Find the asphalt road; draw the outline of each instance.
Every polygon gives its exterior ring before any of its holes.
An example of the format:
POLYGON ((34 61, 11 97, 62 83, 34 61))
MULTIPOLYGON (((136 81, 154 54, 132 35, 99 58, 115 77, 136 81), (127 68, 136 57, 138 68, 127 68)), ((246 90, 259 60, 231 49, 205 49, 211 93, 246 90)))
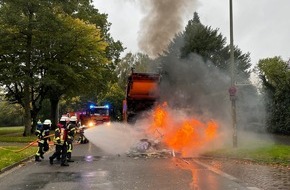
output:
POLYGON ((173 158, 169 156, 164 158, 152 158, 130 157, 126 155, 108 155, 97 147, 90 143, 88 144, 82 144, 74 146, 73 158, 76 162, 70 163, 70 167, 61 167, 59 163, 50 165, 48 159, 49 154, 45 155, 46 158, 41 162, 37 163, 31 160, 0 175, 0 190, 33 190, 42 189, 46 190, 50 189, 57 190, 87 190, 91 189, 102 190, 187 190, 191 189, 198 190, 234 190, 250 189, 236 179, 226 174, 212 171, 213 170, 195 160, 188 161, 178 158, 173 158))

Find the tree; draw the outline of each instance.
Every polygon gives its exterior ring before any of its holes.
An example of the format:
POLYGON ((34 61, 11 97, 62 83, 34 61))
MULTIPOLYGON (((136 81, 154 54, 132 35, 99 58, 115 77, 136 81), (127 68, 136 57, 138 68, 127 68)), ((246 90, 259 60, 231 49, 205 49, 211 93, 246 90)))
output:
MULTIPOLYGON (((31 115, 35 121, 44 99, 49 97, 51 101, 54 123, 56 122, 56 110, 58 101, 62 95, 73 96, 77 93, 83 93, 91 87, 96 88, 95 81, 102 81, 102 72, 108 70, 105 64, 110 62, 108 55, 112 55, 111 60, 118 60, 118 52, 122 49, 121 44, 112 40, 109 36, 106 15, 101 15, 92 6, 89 0, 63 2, 65 1, 48 1, 32 0, 24 1, 18 0, 6 1, 2 0, 0 10, 1 43, 0 48, 0 66, 1 70, 0 79, 2 85, 5 85, 8 97, 11 102, 20 104, 24 107, 25 113, 25 130, 24 135, 30 135, 31 115), (98 20, 104 24, 99 27, 97 22, 90 23, 88 19, 80 19, 78 15, 94 20, 98 20), (108 48, 108 42, 116 46, 108 48)), ((104 83, 97 82, 97 87, 106 85, 104 83)))
MULTIPOLYGON (((158 60, 162 66, 161 94, 163 99, 173 107, 185 108, 203 117, 205 116, 222 120, 223 122, 231 119, 229 112, 230 104, 228 90, 230 83, 230 65, 229 61, 230 55, 230 49, 226 42, 226 38, 220 33, 218 29, 214 29, 210 26, 204 26, 201 22, 196 12, 193 17, 188 23, 184 31, 175 36, 164 55, 159 57, 158 60), (224 110, 222 112, 217 110, 224 110)), ((250 53, 244 53, 237 47, 235 47, 236 81, 239 83, 247 83, 250 85, 239 87, 238 92, 237 106, 239 110, 239 119, 243 117, 246 111, 256 106, 255 102, 251 105, 248 100, 257 100, 258 96, 256 88, 250 84, 250 53)), ((239 125, 241 127, 246 126, 247 121, 241 119, 239 125)), ((251 118, 251 121, 255 121, 257 118, 251 118)))
POLYGON ((289 127, 290 119, 290 99, 289 101, 290 93, 290 72, 287 63, 283 61, 281 57, 275 57, 271 58, 267 58, 259 60, 258 66, 259 76, 263 83, 264 91, 268 96, 267 106, 268 116, 268 129, 270 132, 284 134, 290 134, 290 125, 289 127))
POLYGON ((40 74, 35 72, 39 68, 36 66, 40 63, 39 52, 34 50, 41 45, 40 41, 35 40, 35 36, 38 32, 37 28, 39 26, 35 19, 36 18, 35 11, 41 11, 39 6, 36 2, 30 1, 18 1, 20 0, 6 1, 2 0, 1 3, 0 19, 1 31, 0 36, 1 36, 0 59, 1 74, 0 78, 1 84, 6 86, 7 96, 12 103, 19 103, 24 109, 24 120, 25 128, 24 135, 30 134, 31 117, 31 113, 33 113, 31 106, 32 106, 36 106, 36 102, 41 102, 44 98, 39 94, 34 94, 35 88, 39 92, 45 90, 39 85, 39 81, 38 79, 40 74), (32 100, 34 101, 31 105, 32 100))
POLYGON ((114 120, 120 121, 122 118, 122 111, 123 107, 122 103, 125 98, 125 91, 117 84, 119 83, 113 83, 109 85, 109 89, 104 95, 100 97, 99 101, 100 105, 109 105, 110 107, 111 113, 110 111, 111 119, 114 120))
MULTIPOLYGON (((209 26, 204 26, 200 21, 198 14, 195 11, 193 19, 189 20, 184 32, 184 44, 181 48, 181 57, 185 58, 191 54, 191 53, 195 53, 201 56, 204 60, 204 62, 210 61, 217 67, 226 71, 230 71, 230 64, 229 60, 230 56, 230 49, 229 45, 226 45, 226 38, 220 33, 218 29, 213 29, 209 26)), ((235 47, 234 49, 236 69, 237 74, 237 80, 249 78, 249 73, 250 73, 249 69, 251 65, 250 62, 250 53, 243 54, 239 48, 235 47)))
MULTIPOLYGON (((116 80, 116 78, 113 74, 114 69, 119 60, 120 52, 124 50, 120 41, 114 41, 109 32, 110 27, 110 23, 108 23, 106 14, 100 14, 91 4, 86 1, 88 3, 81 4, 77 3, 76 5, 70 7, 66 12, 74 18, 78 18, 83 20, 95 26, 99 31, 100 35, 100 39, 108 44, 105 48, 103 54, 100 53, 104 50, 98 52, 103 58, 103 60, 94 60, 95 62, 102 63, 102 62, 107 64, 101 64, 88 66, 86 65, 85 73, 79 73, 84 69, 80 67, 79 71, 74 70, 74 72, 80 74, 81 78, 77 78, 78 81, 83 81, 78 88, 76 85, 68 85, 63 83, 62 77, 55 81, 58 85, 52 86, 52 93, 50 93, 50 98, 53 112, 53 120, 56 121, 57 119, 57 106, 58 102, 62 95, 66 94, 66 98, 67 97, 81 96, 81 99, 85 99, 82 104, 87 101, 91 99, 96 99, 101 92, 108 90, 107 84, 108 84, 112 81, 116 80), (71 91, 68 90, 68 86, 72 87, 71 91), (92 81, 89 84, 88 81, 92 81), (75 91, 76 88, 79 91, 75 91), (55 96, 56 93, 59 96, 55 96)), ((87 55, 88 59, 84 59, 84 61, 89 61, 91 55, 92 55, 89 51, 86 55, 87 55)), ((72 81, 69 78, 72 75, 68 76, 68 80, 68 81, 72 81)), ((63 5, 64 9, 66 8, 66 5, 63 5)), ((61 73, 60 76, 63 76, 61 73)))
MULTIPOLYGON (((58 113, 57 112, 57 106, 61 96, 65 94, 66 96, 71 97, 85 93, 89 89, 95 89, 105 84, 96 82, 102 80, 102 74, 103 66, 107 61, 105 51, 107 45, 102 39, 99 32, 94 25, 89 25, 79 19, 75 19, 68 17, 67 24, 59 31, 60 41, 48 42, 56 45, 56 48, 61 47, 56 52, 54 47, 47 52, 49 54, 54 54, 54 59, 48 64, 46 76, 43 79, 49 90, 48 95, 50 99, 52 113, 58 113), (65 38, 65 41, 60 38, 65 38)), ((54 114, 52 118, 55 124, 58 115, 54 114)))
POLYGON ((22 107, 18 104, 9 104, 9 103, 5 98, 4 94, 2 94, 2 90, 0 87, 0 126, 18 126, 23 124, 23 111, 22 107))

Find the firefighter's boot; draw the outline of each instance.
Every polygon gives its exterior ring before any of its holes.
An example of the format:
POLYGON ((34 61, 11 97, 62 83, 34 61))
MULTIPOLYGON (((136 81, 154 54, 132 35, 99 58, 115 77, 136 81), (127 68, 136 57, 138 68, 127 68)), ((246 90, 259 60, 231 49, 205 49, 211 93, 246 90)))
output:
POLYGON ((67 163, 62 163, 61 166, 69 166, 69 164, 67 163))
POLYGON ((53 157, 49 157, 49 161, 52 166, 53 164, 53 157))
POLYGON ((39 156, 37 155, 35 155, 35 161, 37 162, 41 162, 41 160, 39 156))
POLYGON ((70 152, 68 153, 67 154, 67 162, 73 162, 75 161, 71 159, 71 152, 70 152))

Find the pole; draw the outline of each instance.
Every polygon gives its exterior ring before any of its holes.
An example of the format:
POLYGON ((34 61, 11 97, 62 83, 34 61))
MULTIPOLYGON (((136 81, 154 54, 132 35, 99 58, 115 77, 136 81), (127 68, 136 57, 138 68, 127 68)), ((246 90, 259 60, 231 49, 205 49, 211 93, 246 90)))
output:
MULTIPOLYGON (((231 74, 231 87, 229 88, 234 89, 234 90, 236 93, 235 80, 235 70, 234 55, 234 51, 233 32, 233 15, 232 0, 229 0, 230 18, 230 56, 231 74)), ((231 99, 231 107, 232 115, 233 133, 233 147, 236 148, 237 146, 237 131, 236 112, 236 97, 235 93, 232 96, 230 93, 231 99)))

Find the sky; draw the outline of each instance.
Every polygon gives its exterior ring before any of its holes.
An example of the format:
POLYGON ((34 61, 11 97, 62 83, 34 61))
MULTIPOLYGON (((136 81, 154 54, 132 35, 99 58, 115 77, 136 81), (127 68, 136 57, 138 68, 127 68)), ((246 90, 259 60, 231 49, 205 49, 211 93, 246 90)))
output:
MULTIPOLYGON (((255 65, 260 59, 277 56, 281 56, 284 61, 290 60, 290 10, 290 0, 233 0, 234 44, 240 48, 244 53, 249 52, 251 56, 252 64, 255 65)), ((112 23, 110 32, 115 40, 120 40, 124 45, 127 48, 125 52, 131 52, 135 53, 141 51, 140 46, 137 45, 142 35, 142 27, 144 30, 144 21, 149 12, 151 7, 147 8, 145 2, 151 0, 93 0, 93 4, 102 13, 108 13, 108 21, 112 23)), ((220 33, 227 38, 227 43, 229 43, 229 0, 167 0, 170 1, 190 1, 194 2, 185 6, 184 11, 181 12, 181 26, 178 31, 183 30, 187 23, 193 16, 194 11, 198 12, 201 21, 204 25, 208 25, 215 29, 218 28, 220 33)), ((158 24, 161 28, 162 23, 158 24)))

